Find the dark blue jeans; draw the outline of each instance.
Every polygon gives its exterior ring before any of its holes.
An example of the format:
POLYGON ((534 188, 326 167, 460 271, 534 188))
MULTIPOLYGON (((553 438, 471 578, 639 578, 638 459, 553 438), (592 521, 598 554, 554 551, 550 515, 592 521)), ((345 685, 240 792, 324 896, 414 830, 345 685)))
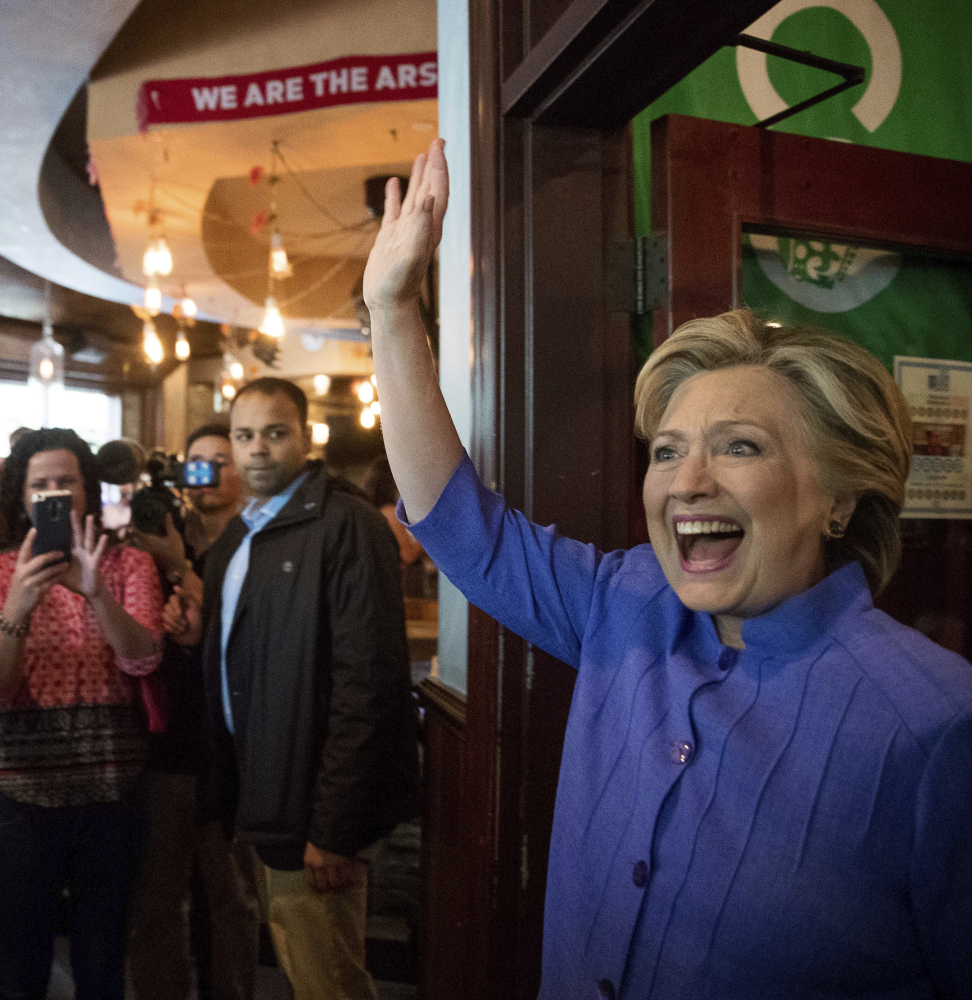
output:
POLYGON ((47 808, 20 803, 0 794, 0 1000, 45 1000, 64 887, 69 891, 68 927, 71 962, 78 1000, 123 1000, 125 941, 129 900, 139 851, 140 818, 134 803, 125 801, 74 807, 47 808))

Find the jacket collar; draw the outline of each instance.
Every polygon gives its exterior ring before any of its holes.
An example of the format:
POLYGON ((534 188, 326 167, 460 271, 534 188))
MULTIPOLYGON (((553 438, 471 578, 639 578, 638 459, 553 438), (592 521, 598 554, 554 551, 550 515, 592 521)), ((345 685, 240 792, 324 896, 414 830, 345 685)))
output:
POLYGON ((305 468, 306 477, 289 500, 276 516, 263 530, 268 531, 279 527, 316 519, 322 516, 324 506, 329 487, 329 478, 324 463, 318 460, 309 460, 305 468))
POLYGON ((751 647, 760 649, 768 654, 790 654, 808 649, 840 630, 842 623, 850 617, 855 618, 873 607, 867 581, 860 563, 853 561, 837 569, 812 588, 783 602, 764 614, 742 621, 742 637, 747 649, 751 647))

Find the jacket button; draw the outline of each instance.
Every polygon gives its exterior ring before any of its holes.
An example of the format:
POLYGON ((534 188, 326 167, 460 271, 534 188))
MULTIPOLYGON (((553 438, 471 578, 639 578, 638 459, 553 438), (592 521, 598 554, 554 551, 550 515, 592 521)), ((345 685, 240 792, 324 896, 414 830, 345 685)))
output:
POLYGON ((287 573, 292 572, 294 567, 292 562, 288 560, 282 564, 282 570, 287 573))
POLYGON ((616 996, 616 992, 613 983, 606 978, 599 981, 598 986, 598 992, 597 996, 598 1000, 615 1000, 616 996))
POLYGON ((678 764, 685 764, 691 756, 693 748, 691 743, 687 741, 679 741, 672 746, 671 754, 672 760, 678 764))
POLYGON ((727 671, 735 664, 738 654, 734 648, 730 647, 725 647, 720 653, 718 660, 718 666, 721 671, 727 671))
POLYGON ((647 863, 643 860, 639 860, 633 865, 632 878, 633 884, 638 888, 644 887, 648 880, 649 869, 647 863))

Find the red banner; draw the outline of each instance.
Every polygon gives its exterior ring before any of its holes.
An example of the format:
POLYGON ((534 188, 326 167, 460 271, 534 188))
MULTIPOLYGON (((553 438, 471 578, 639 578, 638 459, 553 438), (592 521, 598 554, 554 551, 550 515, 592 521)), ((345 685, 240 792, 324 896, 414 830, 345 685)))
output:
POLYGON ((304 67, 234 76, 187 79, 150 80, 142 84, 138 98, 138 119, 142 131, 152 124, 216 122, 284 114, 355 103, 395 101, 435 98, 437 94, 437 54, 428 53, 384 56, 350 56, 304 67))

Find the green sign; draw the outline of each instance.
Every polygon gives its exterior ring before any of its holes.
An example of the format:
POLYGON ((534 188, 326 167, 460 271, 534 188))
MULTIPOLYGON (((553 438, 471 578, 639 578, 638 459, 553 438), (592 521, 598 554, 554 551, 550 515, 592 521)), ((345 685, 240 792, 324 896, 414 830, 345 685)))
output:
MULTIPOLYGON (((964 0, 783 0, 746 30, 749 34, 866 69, 865 82, 777 124, 776 130, 906 152, 972 162, 972 3, 964 0)), ((799 237, 781 238, 750 234, 743 237, 742 295, 748 305, 777 319, 810 323, 843 333, 872 350, 891 370, 895 354, 972 361, 972 269, 968 265, 799 237)), ((674 112, 749 126, 837 83, 835 75, 741 47, 722 49, 633 120, 636 230, 650 232, 650 122, 661 115, 674 112)), ((643 357, 650 351, 650 334, 646 323, 638 341, 643 357)))

